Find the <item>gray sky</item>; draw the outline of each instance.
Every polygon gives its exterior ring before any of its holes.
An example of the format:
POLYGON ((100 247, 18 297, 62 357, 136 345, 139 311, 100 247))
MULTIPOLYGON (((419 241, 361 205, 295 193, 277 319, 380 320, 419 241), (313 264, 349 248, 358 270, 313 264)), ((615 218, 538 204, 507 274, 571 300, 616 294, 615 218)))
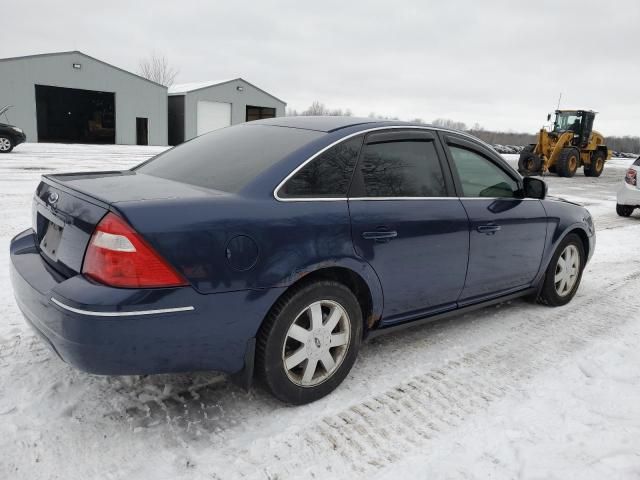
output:
POLYGON ((198 2, 171 0, 89 2, 85 0, 24 0, 12 3, 10 15, 15 21, 4 22, 0 34, 0 58, 75 49, 135 72, 140 58, 154 51, 167 55, 171 63, 181 71, 176 82, 242 77, 289 103, 288 107, 303 110, 315 99, 332 108, 350 108, 355 114, 365 116, 372 112, 408 119, 419 117, 429 122, 440 116, 493 129, 535 132, 545 121, 547 112, 554 110, 561 91, 563 108, 590 108, 600 112, 595 127, 605 134, 640 135, 640 0, 530 1, 378 1, 356 2, 325 0, 313 2, 292 1, 198 2))

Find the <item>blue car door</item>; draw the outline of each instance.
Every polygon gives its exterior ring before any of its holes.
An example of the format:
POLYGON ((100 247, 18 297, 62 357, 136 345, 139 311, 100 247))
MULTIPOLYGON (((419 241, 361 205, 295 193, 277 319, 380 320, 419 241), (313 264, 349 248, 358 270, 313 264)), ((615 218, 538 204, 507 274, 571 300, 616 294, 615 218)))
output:
POLYGON ((417 128, 416 130, 388 130, 372 132, 367 135, 353 179, 349 196, 349 208, 355 253, 372 265, 380 280, 384 297, 383 324, 397 323, 417 317, 454 308, 464 285, 469 249, 468 218, 460 200, 455 196, 453 182, 447 168, 443 150, 435 133, 417 128))
POLYGON ((479 144, 454 135, 444 135, 446 147, 456 185, 469 219, 470 233, 470 247, 468 271, 464 289, 460 297, 460 306, 510 293, 530 286, 539 271, 546 240, 547 216, 540 200, 523 198, 520 179, 500 156, 479 144))

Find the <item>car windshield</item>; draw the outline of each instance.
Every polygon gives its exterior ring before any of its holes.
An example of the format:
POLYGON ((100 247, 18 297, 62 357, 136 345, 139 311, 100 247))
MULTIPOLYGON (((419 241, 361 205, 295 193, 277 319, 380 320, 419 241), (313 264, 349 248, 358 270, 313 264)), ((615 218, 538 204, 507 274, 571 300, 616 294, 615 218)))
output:
POLYGON ((236 193, 259 174, 296 150, 324 135, 324 132, 275 126, 242 124, 213 131, 198 137, 165 152, 134 168, 136 172, 230 193, 236 193))
POLYGON ((554 131, 560 132, 561 131, 573 130, 574 132, 578 132, 580 128, 581 116, 576 112, 561 112, 556 115, 556 119, 554 125, 554 131))

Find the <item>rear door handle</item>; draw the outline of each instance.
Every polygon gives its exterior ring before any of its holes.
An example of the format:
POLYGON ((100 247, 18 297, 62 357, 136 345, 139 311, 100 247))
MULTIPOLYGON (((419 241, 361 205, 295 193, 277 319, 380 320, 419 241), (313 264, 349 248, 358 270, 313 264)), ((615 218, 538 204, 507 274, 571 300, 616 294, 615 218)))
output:
POLYGON ((484 225, 477 225, 476 230, 480 233, 484 233, 488 235, 492 235, 501 230, 501 226, 500 225, 492 224, 486 224, 484 225))
POLYGON ((372 231, 370 232, 363 232, 362 237, 366 240, 373 240, 377 242, 385 242, 397 237, 397 231, 372 231))

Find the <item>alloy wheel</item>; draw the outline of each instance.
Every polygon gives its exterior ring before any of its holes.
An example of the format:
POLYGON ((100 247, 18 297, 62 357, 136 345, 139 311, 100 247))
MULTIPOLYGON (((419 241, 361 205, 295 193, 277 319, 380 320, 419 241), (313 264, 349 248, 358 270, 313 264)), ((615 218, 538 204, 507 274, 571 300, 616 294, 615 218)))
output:
POLYGON ((580 270, 580 254, 576 246, 572 244, 568 244, 558 258, 555 272, 554 283, 556 292, 559 296, 563 297, 569 294, 576 284, 580 270))
POLYGON ((329 300, 322 300, 313 303, 300 312, 287 331, 282 351, 282 358, 284 369, 289 379, 295 384, 302 387, 315 387, 328 379, 338 370, 344 359, 349 347, 351 328, 350 320, 344 308, 336 302, 329 300))
POLYGON ((0 138, 0 151, 8 151, 11 147, 11 142, 6 138, 0 138))

